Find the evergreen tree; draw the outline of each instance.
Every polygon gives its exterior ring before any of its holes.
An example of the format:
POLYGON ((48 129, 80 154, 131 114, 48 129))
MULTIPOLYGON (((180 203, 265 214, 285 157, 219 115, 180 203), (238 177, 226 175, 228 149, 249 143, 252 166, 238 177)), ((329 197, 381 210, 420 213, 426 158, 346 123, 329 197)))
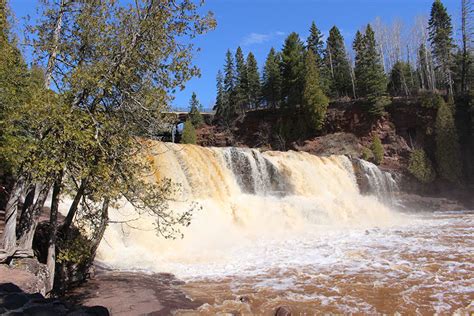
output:
POLYGON ((384 149, 380 139, 377 135, 374 135, 373 138, 371 148, 373 154, 374 160, 374 162, 378 165, 382 163, 384 158, 384 149))
POLYGON ((356 53, 356 63, 355 68, 357 92, 359 97, 367 97, 369 104, 369 112, 373 115, 380 115, 384 112, 385 101, 383 97, 386 92, 387 84, 386 79, 380 57, 378 51, 374 32, 369 24, 366 29, 364 37, 360 32, 357 32, 354 44, 354 49, 356 53))
POLYGON ((320 31, 317 27, 314 21, 313 21, 310 28, 310 34, 307 39, 307 44, 306 48, 314 53, 315 61, 319 68, 320 66, 321 68, 322 64, 324 49, 323 36, 320 31))
POLYGON ((282 101, 285 106, 293 108, 301 106, 302 102, 302 94, 304 82, 304 46, 297 33, 293 32, 287 37, 281 54, 282 58, 282 101))
POLYGON ((316 58, 312 50, 308 50, 306 53, 305 62, 305 71, 303 95, 303 108, 306 118, 310 123, 310 130, 320 131, 323 127, 327 109, 329 103, 328 99, 324 94, 320 84, 319 70, 316 64, 316 58))
POLYGON ((410 155, 408 169, 410 173, 422 183, 430 183, 436 179, 436 173, 430 160, 423 149, 419 149, 413 151, 410 155))
POLYGON ((190 120, 188 120, 184 123, 183 132, 181 138, 181 143, 186 144, 196 144, 197 140, 196 131, 194 126, 190 120))
POLYGON ((325 52, 325 64, 330 74, 330 82, 329 87, 330 95, 337 98, 339 97, 351 95, 352 91, 351 76, 351 70, 346 51, 343 38, 339 30, 336 26, 333 26, 330 31, 325 52))
POLYGON ((439 72, 445 88, 447 88, 450 93, 453 93, 451 68, 453 63, 452 50, 454 46, 452 36, 452 29, 451 18, 446 9, 440 0, 435 0, 432 6, 429 23, 429 37, 436 68, 439 72))
POLYGON ((197 96, 195 92, 193 92, 192 95, 190 102, 190 111, 188 115, 189 119, 191 122, 195 127, 199 127, 203 125, 204 123, 204 119, 201 113, 202 109, 202 106, 197 98, 197 96))
POLYGON ((401 61, 397 61, 394 65, 390 73, 389 83, 388 86, 390 93, 394 96, 408 96, 415 92, 416 92, 417 85, 415 81, 415 77, 414 71, 409 63, 401 61))
POLYGON ((225 110, 223 113, 223 117, 226 122, 229 122, 236 113, 235 97, 236 91, 236 76, 235 72, 234 59, 229 49, 226 54, 226 59, 224 69, 224 96, 223 98, 225 106, 225 110))
POLYGON ((222 118, 225 111, 224 88, 222 71, 220 70, 219 69, 216 78, 216 100, 215 104, 213 108, 216 112, 216 114, 215 114, 217 118, 222 118))
POLYGON ((461 179, 461 173, 462 171, 459 141, 452 110, 448 104, 442 100, 439 104, 435 125, 436 141, 436 158, 438 173, 441 177, 454 183, 459 183, 461 179))
POLYGON ((246 63, 248 88, 249 104, 250 108, 258 108, 260 104, 261 98, 262 90, 259 71, 257 62, 255 56, 250 52, 247 57, 246 63))
POLYGON ((249 106, 249 90, 247 74, 247 68, 244 56, 241 48, 238 46, 235 57, 236 69, 236 81, 235 94, 235 98, 234 102, 236 107, 241 110, 242 114, 249 106))
POLYGON ((280 54, 276 53, 275 49, 271 48, 266 60, 263 73, 263 96, 268 107, 276 108, 280 106, 281 97, 282 81, 280 65, 281 63, 281 59, 280 54))

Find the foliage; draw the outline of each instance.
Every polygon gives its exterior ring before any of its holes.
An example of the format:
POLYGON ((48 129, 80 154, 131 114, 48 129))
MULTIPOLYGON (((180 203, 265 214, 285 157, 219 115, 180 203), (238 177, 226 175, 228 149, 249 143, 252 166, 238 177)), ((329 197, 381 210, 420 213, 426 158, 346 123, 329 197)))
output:
POLYGON ((417 84, 415 80, 416 76, 410 64, 406 62, 401 61, 397 61, 394 65, 390 73, 389 80, 388 88, 392 96, 409 96, 416 92, 417 88, 417 84))
POLYGON ((193 92, 192 95, 190 102, 190 111, 188 115, 189 118, 191 122, 194 126, 199 127, 203 125, 204 123, 204 119, 201 113, 202 107, 199 101, 195 92, 193 92))
POLYGON ((181 139, 181 143, 186 144, 196 144, 197 140, 196 131, 194 126, 190 120, 187 120, 184 124, 184 126, 183 131, 181 139))
POLYGON ((436 177, 436 173, 430 160, 423 149, 417 149, 410 154, 409 163, 408 169, 413 176, 423 183, 430 183, 434 181, 436 177))
POLYGON ((355 65, 356 87, 358 97, 366 97, 374 99, 383 96, 386 92, 387 84, 380 56, 378 52, 377 45, 374 32, 369 23, 363 36, 358 30, 353 45, 356 54, 355 65))
POLYGON ((281 54, 282 58, 282 102, 286 107, 297 108, 302 105, 302 94, 304 82, 304 46, 298 34, 293 32, 287 37, 281 54))
POLYGON ((444 100, 443 97, 436 93, 435 93, 427 91, 420 94, 420 103, 422 107, 427 108, 431 108, 438 109, 441 104, 444 100))
POLYGON ((453 116, 452 109, 443 100, 438 107, 435 126, 436 156, 437 170, 439 175, 443 178, 454 183, 460 183, 462 175, 462 166, 458 136, 453 116))
POLYGON ((384 149, 380 139, 377 135, 374 134, 372 141, 371 148, 373 154, 374 160, 374 162, 378 165, 379 165, 383 162, 384 154, 384 149))
POLYGON ((361 158, 364 160, 368 161, 372 159, 373 158, 373 154, 372 152, 369 148, 365 147, 362 150, 361 158))
POLYGON ((305 63, 305 71, 303 95, 303 109, 307 116, 306 120, 310 123, 310 130, 320 131, 323 127, 327 109, 329 102, 328 98, 324 94, 321 88, 320 83, 319 71, 316 62, 315 56, 312 50, 308 50, 306 54, 305 63))
POLYGON ((276 53, 275 49, 271 48, 266 60, 263 73, 263 96, 266 101, 268 106, 275 108, 279 107, 281 99, 282 79, 280 70, 281 58, 280 54, 276 53))
POLYGON ((247 74, 247 67, 243 53, 241 47, 238 47, 235 55, 235 59, 236 69, 235 67, 236 78, 235 97, 234 101, 237 108, 243 112, 248 106, 249 99, 248 90, 249 84, 247 74))
POLYGON ((261 100, 261 95, 262 91, 260 78, 257 61, 254 55, 250 52, 247 57, 246 63, 247 75, 247 85, 248 83, 247 90, 248 98, 249 102, 248 107, 252 109, 258 108, 261 100))
POLYGON ((331 28, 327 41, 324 60, 326 68, 329 70, 330 76, 330 95, 337 98, 352 95, 351 75, 351 71, 349 62, 347 58, 347 54, 344 43, 344 40, 338 28, 335 26, 331 28))
POLYGON ((450 68, 451 68, 453 60, 451 51, 454 46, 452 36, 452 27, 451 18, 446 9, 440 0, 435 0, 432 5, 428 29, 429 29, 429 39, 431 43, 432 51, 437 69, 441 74, 442 80, 446 87, 452 90, 452 77, 450 68))

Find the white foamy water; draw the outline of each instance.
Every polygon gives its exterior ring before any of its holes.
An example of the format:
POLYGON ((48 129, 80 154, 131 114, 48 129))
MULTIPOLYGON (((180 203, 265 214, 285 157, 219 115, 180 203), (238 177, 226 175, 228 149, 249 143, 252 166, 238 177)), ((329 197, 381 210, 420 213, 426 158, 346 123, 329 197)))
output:
MULTIPOLYGON (((474 253, 472 214, 435 215, 428 217, 402 215, 389 209, 380 199, 382 192, 389 193, 393 185, 390 178, 372 165, 363 166, 372 173, 367 176, 379 197, 360 195, 351 161, 346 156, 317 157, 306 153, 288 152, 259 152, 255 150, 230 148, 208 148, 156 143, 155 154, 149 157, 157 171, 153 181, 169 178, 182 187, 169 205, 176 211, 184 211, 194 200, 203 207, 194 216, 191 226, 184 230, 185 237, 181 240, 164 240, 156 235, 151 218, 145 218, 132 222, 133 229, 123 224, 110 224, 98 252, 98 260, 115 269, 161 272, 170 272, 208 292, 201 295, 191 288, 190 292, 206 301, 206 295, 211 295, 214 303, 222 292, 226 295, 256 295, 253 302, 242 311, 257 313, 273 308, 262 303, 262 297, 273 297, 272 302, 306 302, 310 312, 315 301, 321 306, 340 306, 336 309, 327 308, 328 312, 382 311, 386 312, 403 311, 399 309, 385 311, 378 306, 386 306, 372 299, 367 288, 397 289, 397 299, 401 305, 429 304, 429 311, 452 311, 454 307, 467 306, 464 302, 474 295, 473 283, 474 262, 466 253, 474 253), (344 287, 345 282, 361 288, 359 295, 344 287), (216 283, 225 285, 226 291, 213 287, 216 283), (426 292, 421 300, 413 293, 426 292)), ((136 217, 132 208, 126 205, 110 214, 113 221, 136 217)), ((211 314, 225 310, 226 303, 223 297, 222 304, 210 305, 202 312, 211 314)))

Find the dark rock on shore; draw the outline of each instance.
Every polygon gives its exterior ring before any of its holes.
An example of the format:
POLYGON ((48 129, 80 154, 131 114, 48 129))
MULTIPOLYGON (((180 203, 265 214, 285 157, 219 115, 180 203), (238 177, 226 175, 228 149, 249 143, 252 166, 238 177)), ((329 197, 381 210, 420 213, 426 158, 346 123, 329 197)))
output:
POLYGON ((12 283, 2 283, 0 286, 0 314, 5 315, 72 315, 77 316, 81 315, 88 316, 108 316, 109 314, 108 310, 104 307, 100 306, 93 306, 89 307, 72 305, 57 299, 45 298, 41 293, 26 293, 18 286, 12 283))

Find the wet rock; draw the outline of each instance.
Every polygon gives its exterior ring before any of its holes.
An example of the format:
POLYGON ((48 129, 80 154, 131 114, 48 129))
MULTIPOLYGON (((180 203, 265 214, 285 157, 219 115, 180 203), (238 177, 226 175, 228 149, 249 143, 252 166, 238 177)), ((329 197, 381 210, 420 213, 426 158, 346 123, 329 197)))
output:
POLYGON ((250 302, 250 298, 247 296, 241 296, 240 298, 239 296, 239 301, 243 303, 248 303, 250 302))
POLYGON ((275 316, 292 316, 290 308, 287 306, 281 306, 279 307, 278 307, 275 313, 275 316))

